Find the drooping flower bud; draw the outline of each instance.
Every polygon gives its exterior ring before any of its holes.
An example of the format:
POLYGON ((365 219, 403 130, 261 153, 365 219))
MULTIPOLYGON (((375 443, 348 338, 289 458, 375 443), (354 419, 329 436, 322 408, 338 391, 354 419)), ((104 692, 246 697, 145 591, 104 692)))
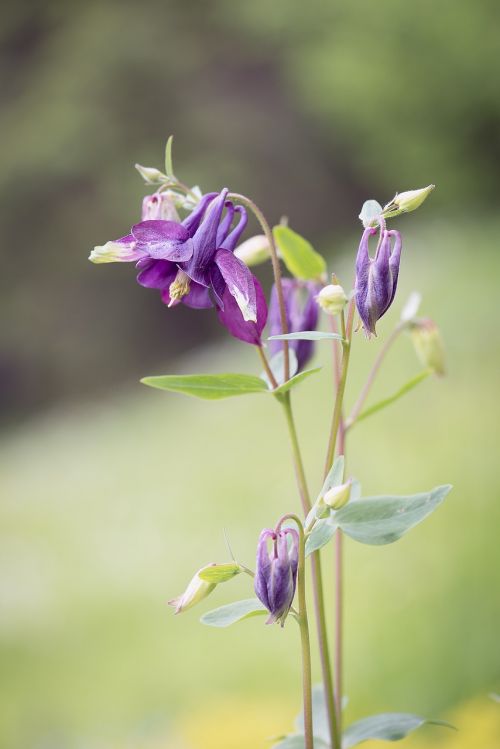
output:
POLYGON ((157 169, 150 167, 145 167, 139 164, 135 164, 135 167, 139 173, 143 178, 147 184, 153 184, 166 181, 167 179, 166 175, 157 169))
POLYGON ((350 480, 340 485, 332 487, 329 491, 326 492, 323 498, 324 503, 333 510, 337 510, 344 506, 350 500, 351 487, 352 481, 350 480))
POLYGON ((423 203, 435 186, 431 184, 424 188, 415 190, 406 191, 398 194, 384 207, 382 215, 385 218, 391 218, 403 213, 414 211, 423 203))
POLYGON ((142 221, 153 220, 163 220, 180 222, 180 219, 171 196, 168 192, 158 192, 151 195, 145 196, 142 203, 142 221))
POLYGON ((270 616, 266 623, 270 624, 279 621, 283 626, 293 601, 296 586, 299 554, 299 536, 296 530, 288 528, 279 531, 264 529, 260 534, 257 551, 256 570, 254 585, 255 593, 259 599, 270 612, 270 616))
POLYGON ((212 567, 214 565, 208 565, 199 570, 193 577, 184 592, 179 596, 168 601, 168 605, 173 606, 176 614, 180 613, 192 607, 208 596, 216 588, 216 583, 209 582, 202 579, 200 575, 203 571, 212 567))
POLYGON ((337 284, 329 284, 321 289, 321 291, 316 295, 315 299, 319 306, 328 314, 333 316, 341 313, 347 301, 347 297, 342 286, 337 284))
POLYGON ((445 375, 445 359, 443 342, 438 327, 432 319, 417 319, 411 326, 411 333, 414 347, 418 357, 423 365, 433 370, 437 375, 445 375))
POLYGON ((377 233, 378 229, 369 227, 363 232, 356 260, 356 305, 363 324, 364 329, 368 336, 376 334, 376 323, 385 313, 389 308, 395 296, 399 271, 402 243, 400 233, 395 230, 390 230, 380 227, 381 234, 375 256, 371 258, 369 254, 369 237, 377 233), (394 247, 391 245, 394 238, 394 247))
MULTIPOLYGON (((282 280, 282 284, 286 315, 289 333, 315 330, 318 319, 318 308, 314 298, 319 289, 318 283, 310 281, 301 281, 297 279, 286 278, 282 280)), ((291 340, 289 344, 290 349, 294 350, 297 357, 298 369, 302 370, 314 353, 314 342, 307 340, 291 340)), ((269 332, 271 336, 278 335, 282 332, 281 325, 281 317, 276 286, 272 287, 269 311, 269 332)), ((269 341, 269 350, 273 356, 283 349, 283 341, 269 341)))
POLYGON ((234 252, 235 256, 241 260, 249 267, 255 266, 264 262, 270 258, 270 252, 269 243, 265 235, 257 235, 252 237, 251 237, 238 246, 234 252))

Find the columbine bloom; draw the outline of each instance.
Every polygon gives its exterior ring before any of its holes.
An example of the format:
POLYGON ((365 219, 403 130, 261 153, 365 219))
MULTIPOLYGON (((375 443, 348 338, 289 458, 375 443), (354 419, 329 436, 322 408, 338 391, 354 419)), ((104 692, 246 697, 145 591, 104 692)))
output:
POLYGON ((368 336, 376 334, 375 326, 377 321, 384 315, 391 305, 395 295, 398 277, 402 244, 401 237, 398 231, 394 230, 389 231, 381 227, 381 235, 375 256, 371 258, 369 254, 369 237, 377 233, 378 229, 370 227, 363 232, 356 260, 356 305, 365 330, 368 336), (394 247, 391 246, 394 238, 394 247))
POLYGON ((287 528, 277 532, 270 529, 265 529, 261 532, 258 543, 254 587, 256 595, 271 614, 266 623, 270 624, 279 621, 283 626, 293 601, 297 578, 299 547, 299 536, 297 530, 287 528), (269 541, 271 541, 271 547, 269 550, 269 541))
MULTIPOLYGON (((284 278, 282 283, 288 328, 288 332, 292 333, 315 329, 318 321, 318 308, 314 297, 321 287, 317 283, 309 281, 305 282, 296 279, 284 278)), ((271 294, 269 313, 269 332, 271 336, 282 334, 281 319, 277 292, 274 285, 271 294)), ((291 340, 289 344, 290 349, 294 350, 298 360, 298 370, 302 369, 313 355, 314 345, 312 341, 300 340, 291 340)), ((269 341, 269 349, 272 355, 278 353, 283 347, 283 341, 269 341)))
POLYGON ((242 333, 239 319, 232 328, 223 320, 233 335, 247 341, 249 337, 259 338, 268 311, 262 304, 263 295, 257 292, 256 280, 245 264, 233 255, 234 250, 248 220, 245 209, 226 200, 228 192, 226 188, 219 193, 210 193, 203 196, 194 210, 181 222, 176 220, 173 206, 164 202, 168 196, 158 193, 145 199, 143 205, 143 221, 133 226, 129 235, 95 248, 90 257, 93 262, 136 262, 140 271, 137 280, 143 286, 161 290, 163 301, 170 307, 181 302, 192 308, 201 309, 215 306, 223 312, 227 302, 230 307, 234 301, 242 323, 254 323, 252 333, 242 333))

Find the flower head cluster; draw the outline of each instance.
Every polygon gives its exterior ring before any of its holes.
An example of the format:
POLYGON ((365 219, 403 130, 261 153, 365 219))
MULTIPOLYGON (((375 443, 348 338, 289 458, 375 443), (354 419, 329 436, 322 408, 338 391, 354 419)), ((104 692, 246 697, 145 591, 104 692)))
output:
POLYGON ((271 614, 266 623, 270 624, 279 621, 283 625, 291 607, 295 592, 297 577, 299 550, 299 536, 296 530, 289 528, 281 530, 264 529, 260 534, 257 551, 256 568, 254 587, 256 595, 271 614))

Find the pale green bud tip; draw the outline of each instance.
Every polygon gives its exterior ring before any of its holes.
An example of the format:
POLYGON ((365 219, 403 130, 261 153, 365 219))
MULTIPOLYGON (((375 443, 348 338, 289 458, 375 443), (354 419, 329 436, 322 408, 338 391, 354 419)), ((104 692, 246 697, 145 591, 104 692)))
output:
POLYGON ((436 186, 432 184, 424 188, 407 191, 395 195, 395 197, 384 207, 383 216, 386 218, 395 216, 401 213, 406 213, 416 210, 426 199, 430 193, 436 186))
POLYGON ((208 596, 216 588, 216 583, 211 583, 204 580, 200 577, 200 573, 214 565, 207 565, 207 567, 201 568, 193 577, 183 594, 167 602, 175 608, 175 614, 180 613, 194 606, 208 596))
POLYGON ((133 242, 119 242, 109 241, 104 246, 95 246, 89 256, 89 260, 96 264, 115 262, 129 262, 140 258, 135 251, 133 242))
POLYGON ((147 184, 152 184, 167 181, 168 177, 156 168, 145 167, 139 164, 135 164, 135 167, 147 184))
POLYGON ((315 299, 317 303, 327 314, 336 315, 342 311, 347 301, 347 297, 342 286, 337 284, 329 284, 321 289, 321 291, 316 295, 315 299))
POLYGON ((439 329, 432 319, 422 319, 416 321, 411 327, 411 333, 414 347, 418 357, 423 365, 431 369, 438 375, 445 375, 445 356, 443 343, 439 329))
POLYGON ((262 263, 269 259, 271 254, 267 238, 263 235, 257 235, 248 239, 238 246, 233 254, 237 257, 249 267, 257 265, 262 263))
POLYGON ((323 497, 324 503, 332 509, 337 510, 344 506, 349 501, 351 490, 351 480, 346 482, 327 491, 323 497))

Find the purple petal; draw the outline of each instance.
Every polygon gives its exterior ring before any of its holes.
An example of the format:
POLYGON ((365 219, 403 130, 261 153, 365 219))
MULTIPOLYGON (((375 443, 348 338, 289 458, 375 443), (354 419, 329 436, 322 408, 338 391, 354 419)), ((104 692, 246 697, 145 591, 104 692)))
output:
POLYGON ((218 316, 220 321, 235 338, 254 345, 262 345, 261 340, 261 336, 267 320, 267 306, 264 293, 258 280, 254 275, 253 280, 256 294, 257 322, 245 321, 235 299, 226 287, 223 297, 223 308, 218 310, 218 316))
POLYGON ((140 261, 137 266, 140 270, 137 279, 138 283, 143 286, 148 288, 163 289, 169 286, 175 278, 178 269, 176 264, 165 260, 156 260, 147 258, 140 261))
POLYGON ((204 195, 194 210, 183 220, 182 224, 188 231, 191 237, 197 229, 210 202, 214 200, 218 193, 212 192, 204 195))
POLYGON ((190 285, 190 290, 187 295, 182 298, 182 303, 191 308, 196 309, 207 309, 213 307, 214 305, 210 297, 210 293, 208 288, 192 281, 190 285))
POLYGON ((238 206, 233 210, 237 213, 240 213, 240 217, 239 222, 223 243, 218 245, 221 248, 233 251, 235 248, 247 224, 248 220, 247 213, 244 207, 238 206))
POLYGON ((393 235, 395 239, 393 250, 390 257, 389 264, 392 276, 393 288, 391 298, 388 307, 392 304, 396 292, 399 273, 402 247, 402 238, 400 232, 396 230, 392 230, 387 233, 392 237, 393 235))
MULTIPOLYGON (((313 282, 305 282, 294 279, 286 278, 282 280, 283 293, 287 320, 288 332, 300 332, 306 330, 314 330, 317 325, 319 310, 314 298, 319 289, 319 285, 313 282)), ((303 369, 313 354, 315 342, 295 340, 289 342, 290 348, 295 351, 299 369, 303 369)), ((281 318, 277 292, 275 286, 272 288, 269 315, 270 324, 269 331, 270 335, 279 335, 282 331, 281 318)), ((269 341, 269 352, 274 355, 283 349, 283 341, 269 341)))
POLYGON ((170 260, 176 262, 184 262, 190 259, 193 253, 193 244, 188 232, 183 225, 172 221, 152 220, 147 220, 132 226, 132 234, 137 242, 137 248, 143 250, 152 258, 170 260))
POLYGON ((224 216, 219 225, 216 238, 216 246, 221 247, 229 232, 234 217, 235 209, 234 204, 230 201, 226 201, 225 205, 226 211, 224 216))
POLYGON ((270 529, 264 529, 260 534, 257 548, 256 567, 256 572, 254 580, 254 589, 257 596, 265 606, 269 609, 269 602, 267 585, 271 568, 271 561, 268 548, 268 539, 275 540, 275 535, 274 531, 270 529))
POLYGON ((254 281, 254 277, 246 265, 229 251, 224 249, 220 249, 216 252, 215 261, 227 285, 229 291, 235 299, 245 321, 250 321, 257 322, 257 315, 256 294, 254 281))
MULTIPOLYGON (((224 310, 224 303, 223 299, 226 288, 226 284, 217 266, 213 264, 210 269, 210 286, 216 303, 219 309, 224 310)), ((233 302, 235 304, 234 299, 233 302)))
POLYGON ((206 211, 202 221, 193 236, 193 245, 194 249, 193 254, 189 263, 184 269, 187 274, 194 280, 203 285, 208 285, 209 279, 209 268, 213 261, 217 249, 216 238, 227 193, 227 189, 224 189, 211 203, 206 211))

